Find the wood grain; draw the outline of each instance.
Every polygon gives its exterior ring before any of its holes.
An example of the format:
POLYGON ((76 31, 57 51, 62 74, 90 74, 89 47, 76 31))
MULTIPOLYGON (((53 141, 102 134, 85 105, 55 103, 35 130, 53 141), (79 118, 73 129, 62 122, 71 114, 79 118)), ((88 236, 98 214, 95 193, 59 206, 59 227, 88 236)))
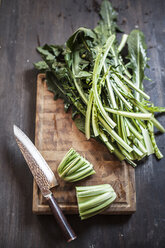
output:
MULTIPOLYGON (((135 177, 135 170, 124 162, 122 163, 116 159, 113 155, 111 155, 105 146, 93 139, 87 141, 85 135, 79 131, 71 117, 71 112, 65 113, 62 99, 54 101, 53 94, 47 90, 44 74, 39 74, 37 80, 37 90, 36 113, 36 127, 35 144, 55 174, 60 185, 52 189, 52 191, 58 203, 64 212, 73 214, 78 213, 77 201, 75 191, 75 186, 92 185, 104 184, 108 183, 111 184, 117 194, 117 198, 115 201, 103 214, 129 214, 134 212, 136 208, 135 177), (58 177, 57 168, 65 153, 72 147, 93 164, 96 174, 86 179, 76 183, 67 183, 58 177)), ((42 196, 35 182, 34 181, 33 194, 33 212, 37 214, 44 214, 51 213, 50 209, 45 200, 42 196)))

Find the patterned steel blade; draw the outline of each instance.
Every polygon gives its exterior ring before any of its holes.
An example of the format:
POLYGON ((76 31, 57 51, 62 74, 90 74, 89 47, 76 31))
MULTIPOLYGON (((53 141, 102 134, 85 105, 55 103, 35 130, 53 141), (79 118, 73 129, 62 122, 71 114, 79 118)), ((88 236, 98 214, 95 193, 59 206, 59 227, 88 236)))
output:
POLYGON ((49 189, 57 185, 58 185, 57 181, 54 174, 40 153, 34 145, 30 140, 24 133, 24 132, 19 129, 15 124, 13 128, 14 130, 14 134, 18 145, 30 169, 36 181, 36 182, 40 189, 42 194, 45 196, 50 193, 49 189))

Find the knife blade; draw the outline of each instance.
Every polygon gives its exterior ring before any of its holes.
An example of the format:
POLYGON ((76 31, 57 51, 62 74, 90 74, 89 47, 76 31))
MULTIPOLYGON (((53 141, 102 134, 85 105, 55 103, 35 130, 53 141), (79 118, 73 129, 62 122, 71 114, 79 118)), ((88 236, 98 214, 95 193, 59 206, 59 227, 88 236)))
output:
POLYGON ((58 185, 57 181, 54 174, 40 153, 31 141, 22 130, 15 125, 14 124, 13 128, 16 141, 27 163, 40 190, 42 194, 46 199, 48 203, 57 222, 61 228, 65 237, 67 240, 69 242, 75 239, 76 235, 67 221, 66 218, 62 212, 50 189, 58 185))

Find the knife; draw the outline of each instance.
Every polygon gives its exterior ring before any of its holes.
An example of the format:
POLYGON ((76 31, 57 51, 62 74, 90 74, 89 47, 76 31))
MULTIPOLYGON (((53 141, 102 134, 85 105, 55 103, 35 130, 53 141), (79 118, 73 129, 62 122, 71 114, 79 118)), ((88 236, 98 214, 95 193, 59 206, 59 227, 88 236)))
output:
POLYGON ((66 218, 62 212, 50 189, 58 184, 54 174, 40 153, 24 132, 19 129, 16 125, 13 126, 14 132, 14 134, 18 145, 30 169, 37 184, 42 194, 46 199, 54 216, 62 231, 68 243, 69 242, 73 240, 76 239, 76 235, 67 221, 66 218))

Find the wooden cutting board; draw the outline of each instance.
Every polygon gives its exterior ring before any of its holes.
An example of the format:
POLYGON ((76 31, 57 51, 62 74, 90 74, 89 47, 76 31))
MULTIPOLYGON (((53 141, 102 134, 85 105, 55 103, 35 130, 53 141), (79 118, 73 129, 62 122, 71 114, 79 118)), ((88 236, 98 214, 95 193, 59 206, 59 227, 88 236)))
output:
MULTIPOLYGON (((87 141, 84 134, 79 131, 75 125, 71 117, 71 112, 67 113, 64 112, 63 101, 60 99, 56 101, 53 100, 53 94, 47 90, 44 74, 39 74, 37 80, 36 120, 35 141, 36 146, 43 156, 55 174, 58 181, 59 185, 52 190, 60 206, 64 212, 73 214, 78 213, 78 211, 75 190, 75 186, 86 185, 111 184, 117 194, 117 198, 115 201, 103 214, 132 214, 136 209, 135 177, 135 170, 124 162, 123 163, 119 162, 117 158, 110 154, 106 147, 102 144, 93 139, 87 141), (86 158, 93 164, 96 174, 76 183, 69 183, 65 182, 58 177, 57 168, 64 155, 71 147, 73 148, 86 158)), ((51 213, 49 207, 46 203, 34 180, 33 193, 33 212, 37 214, 47 214, 51 213)))

